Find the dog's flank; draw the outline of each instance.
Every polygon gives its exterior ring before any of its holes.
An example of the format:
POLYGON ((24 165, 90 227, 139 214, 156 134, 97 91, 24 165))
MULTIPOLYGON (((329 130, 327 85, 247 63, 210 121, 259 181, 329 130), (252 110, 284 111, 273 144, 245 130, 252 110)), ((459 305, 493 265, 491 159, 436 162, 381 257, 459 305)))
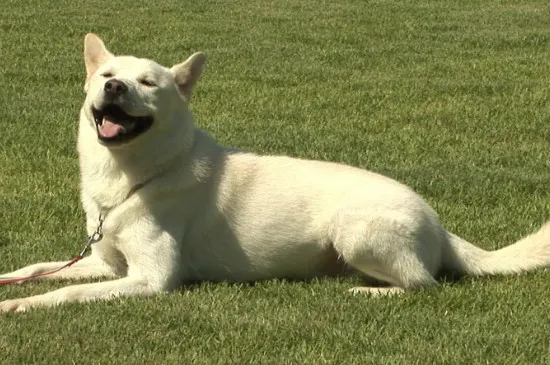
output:
MULTIPOLYGON (((346 165, 278 156, 261 156, 220 146, 208 135, 195 127, 188 105, 194 87, 204 68, 205 56, 197 52, 185 61, 168 69, 152 61, 129 56, 115 57, 97 36, 90 34, 85 37, 86 97, 80 113, 78 144, 81 175, 81 195, 89 235, 96 229, 99 214, 106 216, 103 226, 103 239, 92 246, 92 254, 68 268, 55 273, 51 278, 77 278, 108 277, 107 281, 69 286, 41 295, 1 302, 0 311, 22 311, 34 306, 53 306, 64 302, 108 299, 123 295, 148 295, 171 290, 186 283, 199 280, 222 281, 252 281, 273 278, 303 279, 327 275, 357 274, 385 283, 388 287, 359 287, 351 290, 376 294, 388 294, 438 285, 435 278, 442 270, 477 276, 516 273, 550 266, 550 223, 515 244, 495 251, 485 251, 442 229, 436 214, 421 197, 405 186, 387 177, 346 165)), ((58 268, 64 261, 32 265, 5 275, 9 277, 24 277, 58 268)))

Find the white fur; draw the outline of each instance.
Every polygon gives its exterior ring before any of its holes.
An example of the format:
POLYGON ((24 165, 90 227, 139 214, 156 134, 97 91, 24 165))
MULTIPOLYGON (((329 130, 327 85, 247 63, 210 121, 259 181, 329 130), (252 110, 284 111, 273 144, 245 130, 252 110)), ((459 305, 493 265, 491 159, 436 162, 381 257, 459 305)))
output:
MULTIPOLYGON (((252 281, 273 278, 304 278, 353 272, 387 283, 389 288, 355 288, 356 292, 391 293, 437 285, 435 277, 442 269, 473 275, 508 274, 550 266, 550 224, 514 245, 492 252, 484 251, 449 233, 440 226, 437 215, 420 197, 407 187, 387 177, 345 165, 275 156, 260 156, 219 146, 210 136, 195 128, 188 106, 192 88, 199 77, 205 62, 205 56, 197 52, 185 62, 168 69, 149 60, 110 55, 97 35, 88 35, 85 41, 86 80, 87 97, 81 110, 78 143, 82 183, 82 201, 87 217, 87 228, 89 235, 97 228, 99 213, 108 213, 103 227, 104 239, 92 246, 92 255, 51 277, 60 278, 111 277, 108 281, 68 286, 46 294, 0 302, 0 311, 18 311, 39 305, 52 306, 64 302, 106 299, 122 295, 143 295, 169 291, 187 282, 200 280, 252 281), (117 147, 107 147, 99 143, 90 109, 103 101, 105 80, 113 76, 127 84, 129 89, 121 101, 128 113, 137 116, 154 115, 155 121, 151 129, 127 144, 117 147), (155 82, 155 88, 139 84, 144 77, 155 82)), ((11 277, 27 276, 60 267, 64 262, 36 264, 5 275, 11 277)))

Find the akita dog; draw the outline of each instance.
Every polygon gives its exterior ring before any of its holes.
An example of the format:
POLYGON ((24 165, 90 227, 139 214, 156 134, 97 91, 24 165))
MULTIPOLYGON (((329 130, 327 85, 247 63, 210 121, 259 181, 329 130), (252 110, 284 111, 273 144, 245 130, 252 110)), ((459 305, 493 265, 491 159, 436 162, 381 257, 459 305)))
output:
MULTIPOLYGON (((387 287, 360 287, 352 291, 385 294, 438 285, 435 276, 442 270, 472 275, 511 274, 550 266, 550 224, 546 224, 537 232, 512 245, 496 251, 485 251, 448 232, 440 225, 437 215, 424 200, 405 185, 375 173, 340 164, 276 156, 263 156, 220 146, 206 133, 196 128, 188 106, 193 89, 205 65, 205 55, 197 52, 180 64, 166 68, 150 60, 127 56, 114 57, 95 34, 85 36, 86 96, 80 115, 78 145, 81 173, 81 196, 87 219, 87 231, 94 241, 91 255, 47 277, 56 278, 109 277, 106 281, 67 286, 45 294, 1 302, 0 311, 20 311, 35 306, 51 306, 74 301, 87 301, 133 295, 149 295, 172 290, 190 281, 254 281, 273 278, 305 279, 319 276, 354 273, 385 283, 387 287)), ((58 268, 67 262, 52 262, 32 265, 2 276, 7 277, 28 277, 58 268)))

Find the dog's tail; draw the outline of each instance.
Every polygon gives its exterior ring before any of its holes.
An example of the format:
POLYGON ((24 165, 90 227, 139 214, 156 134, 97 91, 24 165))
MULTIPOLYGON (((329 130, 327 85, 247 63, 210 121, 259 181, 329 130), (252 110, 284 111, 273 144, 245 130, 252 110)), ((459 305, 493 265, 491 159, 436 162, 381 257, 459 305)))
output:
POLYGON ((475 246, 463 239, 453 234, 448 233, 448 240, 449 244, 445 247, 443 254, 443 270, 464 274, 476 276, 491 275, 501 275, 512 274, 529 271, 550 266, 550 221, 542 226, 538 231, 528 236, 513 244, 494 251, 487 251, 475 246))

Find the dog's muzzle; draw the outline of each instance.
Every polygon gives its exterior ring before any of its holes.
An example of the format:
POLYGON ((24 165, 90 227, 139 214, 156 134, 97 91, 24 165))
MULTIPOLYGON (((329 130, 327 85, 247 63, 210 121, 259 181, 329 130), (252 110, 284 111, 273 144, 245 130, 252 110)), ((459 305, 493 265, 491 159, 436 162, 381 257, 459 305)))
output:
POLYGON ((104 103, 98 108, 92 106, 92 114, 95 122, 98 138, 100 142, 106 145, 113 145, 127 142, 146 132, 153 125, 153 117, 149 116, 133 116, 125 112, 119 103, 120 97, 128 92, 128 86, 121 81, 116 79, 111 79, 106 82, 104 86, 104 103))

